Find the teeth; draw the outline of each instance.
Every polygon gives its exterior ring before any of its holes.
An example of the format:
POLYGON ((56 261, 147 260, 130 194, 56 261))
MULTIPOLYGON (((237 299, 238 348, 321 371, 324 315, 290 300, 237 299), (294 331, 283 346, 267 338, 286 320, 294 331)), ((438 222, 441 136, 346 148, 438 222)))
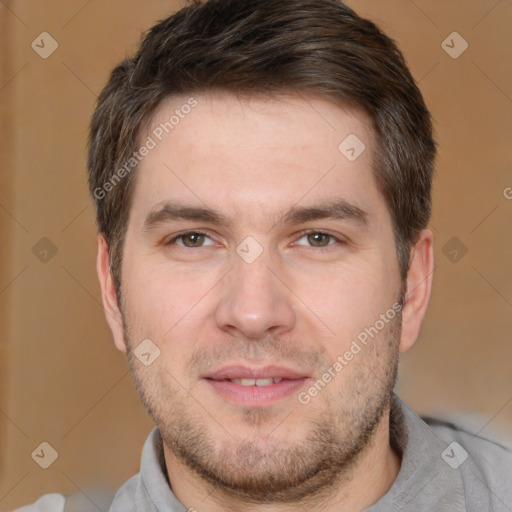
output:
POLYGON ((256 386, 265 386, 273 384, 273 380, 272 378, 268 378, 266 379, 256 379, 256 386))
POLYGON ((261 387, 270 385, 274 383, 278 383, 283 380, 280 378, 273 378, 255 379, 251 379, 243 378, 241 379, 230 379, 232 383, 238 384, 244 386, 257 386, 261 387))

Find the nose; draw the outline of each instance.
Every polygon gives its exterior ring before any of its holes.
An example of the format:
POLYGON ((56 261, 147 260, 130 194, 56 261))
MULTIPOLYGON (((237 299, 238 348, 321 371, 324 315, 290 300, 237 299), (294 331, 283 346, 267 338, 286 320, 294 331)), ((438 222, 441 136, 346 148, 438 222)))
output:
POLYGON ((296 314, 292 304, 293 294, 277 276, 278 272, 265 252, 252 263, 248 263, 236 255, 234 267, 224 280, 220 299, 215 311, 215 319, 219 328, 235 336, 241 336, 252 339, 262 339, 270 334, 276 336, 290 331, 296 323, 296 314))

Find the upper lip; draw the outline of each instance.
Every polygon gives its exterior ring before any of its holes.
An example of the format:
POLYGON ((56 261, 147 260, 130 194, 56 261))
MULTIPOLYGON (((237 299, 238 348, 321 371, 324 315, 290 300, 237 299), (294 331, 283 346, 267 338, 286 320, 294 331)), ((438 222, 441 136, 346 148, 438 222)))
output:
POLYGON ((298 379, 308 377, 305 373, 298 370, 277 365, 255 366, 233 364, 235 365, 226 365, 220 368, 202 376, 202 378, 217 380, 222 380, 246 378, 251 379, 279 378, 284 379, 298 379))

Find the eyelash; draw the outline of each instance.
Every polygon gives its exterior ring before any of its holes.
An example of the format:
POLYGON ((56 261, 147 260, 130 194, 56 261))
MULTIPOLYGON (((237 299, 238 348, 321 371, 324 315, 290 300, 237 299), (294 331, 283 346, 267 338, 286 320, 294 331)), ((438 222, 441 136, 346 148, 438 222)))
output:
MULTIPOLYGON (((311 229, 310 230, 306 230, 299 233, 297 240, 299 240, 306 236, 310 234, 319 234, 329 236, 336 243, 331 243, 325 246, 321 247, 309 246, 309 248, 316 249, 324 249, 332 246, 338 244, 345 244, 345 241, 330 233, 326 231, 323 231, 311 229)), ((203 235, 210 238, 207 232, 200 229, 196 230, 191 230, 183 232, 177 235, 168 241, 163 244, 166 245, 174 245, 177 240, 181 239, 185 236, 191 234, 198 234, 203 235)), ((194 249, 194 247, 187 247, 183 245, 182 247, 186 249, 194 249)), ((202 248, 205 246, 201 246, 195 249, 202 248)))

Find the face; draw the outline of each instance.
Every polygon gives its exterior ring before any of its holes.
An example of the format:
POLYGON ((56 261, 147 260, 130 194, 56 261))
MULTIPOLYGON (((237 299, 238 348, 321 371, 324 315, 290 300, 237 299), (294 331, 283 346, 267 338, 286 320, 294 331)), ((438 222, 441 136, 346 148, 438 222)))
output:
POLYGON ((376 144, 369 121, 360 113, 340 108, 322 99, 297 97, 239 99, 233 95, 196 95, 193 109, 183 109, 189 97, 175 97, 161 105, 140 142, 156 142, 139 165, 124 250, 122 272, 122 329, 111 320, 116 345, 127 352, 140 395, 163 436, 168 465, 174 459, 225 492, 260 501, 290 500, 325 487, 354 463, 370 442, 388 407, 394 382, 403 325, 400 278, 390 216, 372 174, 372 151, 376 144), (160 128, 178 110, 182 114, 168 134, 160 128))

